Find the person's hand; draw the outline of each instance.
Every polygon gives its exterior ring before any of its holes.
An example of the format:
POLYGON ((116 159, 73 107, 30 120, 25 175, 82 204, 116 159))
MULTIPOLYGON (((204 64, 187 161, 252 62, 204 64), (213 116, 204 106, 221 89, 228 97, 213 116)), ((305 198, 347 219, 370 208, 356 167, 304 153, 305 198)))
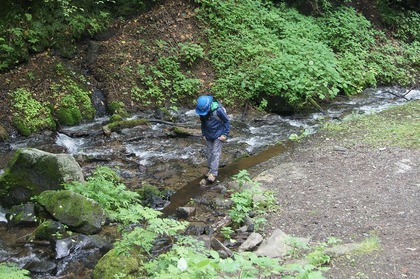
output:
POLYGON ((225 142, 227 139, 228 138, 224 135, 221 135, 218 139, 223 142, 225 142))

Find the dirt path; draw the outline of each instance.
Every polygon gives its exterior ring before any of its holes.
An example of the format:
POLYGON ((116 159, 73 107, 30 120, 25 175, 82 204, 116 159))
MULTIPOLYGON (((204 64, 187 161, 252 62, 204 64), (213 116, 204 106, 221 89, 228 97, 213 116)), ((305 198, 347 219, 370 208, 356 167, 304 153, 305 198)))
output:
POLYGON ((338 238, 344 243, 360 242, 367 237, 374 236, 379 239, 380 246, 378 251, 333 259, 330 265, 331 270, 325 273, 327 278, 420 278, 420 150, 385 147, 371 147, 361 144, 346 148, 340 146, 340 141, 328 138, 326 134, 317 136, 298 144, 296 148, 259 166, 251 172, 257 174, 256 179, 262 183, 262 187, 276 192, 280 207, 278 211, 268 216, 268 225, 265 230, 268 235, 275 229, 279 228, 288 234, 298 237, 310 237, 312 242, 325 242, 330 237, 338 238))

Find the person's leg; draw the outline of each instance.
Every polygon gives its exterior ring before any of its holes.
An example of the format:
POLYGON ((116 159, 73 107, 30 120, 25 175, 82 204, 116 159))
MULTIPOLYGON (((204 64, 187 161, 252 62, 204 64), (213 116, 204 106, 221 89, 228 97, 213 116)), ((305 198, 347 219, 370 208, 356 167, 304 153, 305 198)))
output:
POLYGON ((213 142, 215 141, 207 140, 206 139, 206 144, 207 146, 206 151, 207 161, 208 171, 206 175, 207 178, 210 173, 211 173, 211 164, 213 155, 213 142))
POLYGON ((218 174, 219 163, 222 151, 223 142, 217 139, 208 144, 208 161, 210 172, 211 173, 215 176, 219 175, 218 174))

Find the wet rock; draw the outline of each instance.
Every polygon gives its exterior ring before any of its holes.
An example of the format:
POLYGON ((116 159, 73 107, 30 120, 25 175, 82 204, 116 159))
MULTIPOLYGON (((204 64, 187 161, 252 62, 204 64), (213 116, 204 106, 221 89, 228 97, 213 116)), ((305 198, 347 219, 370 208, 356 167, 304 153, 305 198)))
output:
POLYGON ((0 202, 4 207, 9 207, 30 201, 31 197, 35 196, 46 190, 54 190, 63 188, 62 184, 66 182, 75 181, 84 181, 82 170, 80 166, 72 156, 67 154, 54 154, 36 149, 28 148, 24 148, 18 150, 10 161, 4 173, 0 178, 0 202))
POLYGON ((215 203, 215 207, 218 208, 226 209, 230 209, 233 203, 231 199, 224 199, 216 198, 214 202, 215 203))
POLYGON ((181 219, 187 219, 193 216, 195 216, 196 212, 196 208, 194 207, 179 207, 177 210, 177 217, 181 219))
POLYGON ((246 241, 241 244, 238 250, 239 251, 241 252, 246 251, 252 251, 259 245, 260 245, 263 240, 263 236, 260 234, 255 232, 250 234, 246 241))
POLYGON ((187 228, 185 232, 187 235, 191 235, 200 236, 204 234, 205 234, 205 227, 203 225, 199 224, 190 224, 187 228))
POLYGON ((226 255, 229 257, 231 257, 233 254, 233 252, 217 239, 216 238, 212 238, 211 241, 211 248, 214 250, 219 252, 219 254, 221 257, 226 255))
POLYGON ((34 233, 35 237, 35 239, 40 240, 52 240, 56 238, 61 235, 65 235, 66 231, 65 226, 61 223, 56 221, 50 220, 46 220, 38 226, 34 233))
POLYGON ((0 124, 0 141, 4 141, 8 139, 9 137, 9 135, 7 131, 4 127, 4 126, 0 124))
POLYGON ((11 224, 15 226, 35 226, 37 225, 37 221, 35 209, 35 204, 31 203, 20 205, 14 206, 12 207, 9 212, 6 216, 7 219, 9 224, 11 224))
POLYGON ((56 269, 57 265, 53 262, 49 261, 41 261, 35 260, 27 263, 23 266, 23 269, 29 270, 31 272, 37 274, 48 274, 52 272, 56 269))
POLYGON ((55 218, 62 223, 68 226, 71 230, 85 234, 94 234, 100 231, 102 226, 105 222, 105 212, 98 203, 79 194, 66 190, 61 191, 46 191, 40 194, 37 199, 37 202, 42 206, 55 218))
POLYGON ((86 253, 90 253, 94 251, 99 252, 103 254, 109 251, 113 246, 107 241, 99 236, 76 235, 71 237, 63 239, 57 240, 55 244, 56 259, 60 259, 69 256, 70 254, 73 259, 81 257, 86 253))

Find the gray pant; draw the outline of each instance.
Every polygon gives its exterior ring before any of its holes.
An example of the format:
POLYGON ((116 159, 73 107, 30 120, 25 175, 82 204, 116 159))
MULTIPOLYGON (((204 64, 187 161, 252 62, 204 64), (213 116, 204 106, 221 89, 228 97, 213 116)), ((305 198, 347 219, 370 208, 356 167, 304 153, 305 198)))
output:
POLYGON ((207 145, 207 157, 209 172, 216 176, 218 175, 218 171, 219 163, 222 151, 223 142, 218 139, 214 139, 216 140, 208 140, 206 141, 207 145))

